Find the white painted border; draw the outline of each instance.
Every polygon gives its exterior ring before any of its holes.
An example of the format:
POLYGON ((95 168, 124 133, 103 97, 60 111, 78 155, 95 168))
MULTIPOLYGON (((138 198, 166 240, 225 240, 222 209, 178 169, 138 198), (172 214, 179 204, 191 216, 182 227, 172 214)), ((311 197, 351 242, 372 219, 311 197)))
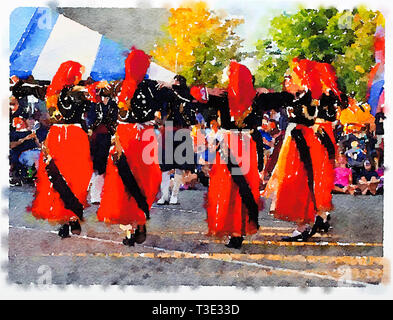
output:
MULTIPOLYGON (((332 288, 328 290, 321 288, 310 288, 306 290, 297 288, 263 288, 257 291, 253 289, 241 289, 234 287, 202 287, 197 289, 190 287, 181 287, 174 292, 138 291, 131 287, 119 289, 113 286, 105 289, 100 286, 85 287, 53 288, 45 289, 33 287, 28 289, 7 283, 5 271, 0 270, 0 298, 5 299, 82 299, 129 299, 154 300, 205 299, 209 300, 224 299, 254 300, 297 299, 305 299, 309 300, 322 299, 328 300, 367 299, 375 300, 389 299, 393 296, 392 283, 385 285, 363 289, 353 288, 332 288)), ((0 12, 2 27, 0 32, 1 36, 1 55, 0 74, 5 75, 0 78, 1 102, 0 135, 2 144, 1 149, 0 166, 3 170, 0 176, 0 183, 3 188, 2 193, 0 220, 1 244, 1 264, 7 263, 8 259, 7 239, 8 231, 8 218, 7 214, 8 202, 4 188, 8 188, 8 102, 9 94, 8 90, 9 58, 10 53, 8 49, 9 15, 13 9, 22 6, 47 6, 51 4, 46 1, 15 0, 2 5, 0 12)), ((365 1, 327 0, 323 1, 313 0, 296 1, 290 0, 291 3, 298 2, 305 7, 316 8, 323 6, 333 6, 339 9, 350 8, 364 4, 370 9, 383 11, 386 21, 386 51, 387 55, 385 70, 386 92, 385 96, 387 108, 392 108, 392 66, 391 59, 392 51, 393 1, 369 0, 365 1)), ((392 180, 393 176, 391 172, 392 165, 388 165, 393 161, 392 152, 392 114, 388 112, 385 124, 385 143, 387 147, 385 153, 385 162, 388 168, 385 174, 385 201, 384 205, 385 219, 384 235, 385 249, 385 256, 392 262, 393 231, 392 216, 393 201, 392 192, 392 180)), ((79 7, 176 7, 181 1, 177 0, 164 0, 144 1, 122 0, 115 1, 103 0, 99 1, 73 0, 63 1, 57 1, 56 6, 79 7)), ((213 6, 221 1, 210 0, 209 3, 213 6)), ((259 0, 262 6, 270 1, 267 0, 259 0)), ((243 5, 251 0, 242 0, 243 5)))

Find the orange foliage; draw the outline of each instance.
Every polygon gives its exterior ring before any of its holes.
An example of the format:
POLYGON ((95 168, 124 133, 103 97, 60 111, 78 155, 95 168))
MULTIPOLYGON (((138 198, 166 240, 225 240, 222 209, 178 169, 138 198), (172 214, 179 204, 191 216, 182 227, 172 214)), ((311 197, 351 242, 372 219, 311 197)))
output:
POLYGON ((168 24, 165 27, 167 37, 160 40, 154 49, 150 53, 157 63, 166 68, 176 73, 180 74, 186 70, 191 68, 196 65, 197 59, 194 49, 199 49, 204 46, 203 41, 204 37, 214 38, 215 42, 219 44, 227 38, 229 30, 244 21, 236 19, 225 20, 210 10, 205 2, 191 2, 185 3, 176 9, 172 8, 170 10, 171 15, 168 20, 168 24))

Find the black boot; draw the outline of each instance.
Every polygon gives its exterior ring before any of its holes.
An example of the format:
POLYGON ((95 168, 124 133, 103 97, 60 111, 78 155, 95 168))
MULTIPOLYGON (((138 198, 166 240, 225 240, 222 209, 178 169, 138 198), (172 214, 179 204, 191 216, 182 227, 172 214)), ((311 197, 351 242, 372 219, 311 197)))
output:
POLYGON ((73 234, 80 235, 81 231, 81 226, 78 220, 73 220, 75 221, 70 221, 69 224, 71 229, 71 233, 73 234))
POLYGON ((326 232, 329 230, 330 226, 330 224, 326 221, 325 223, 322 218, 323 217, 317 216, 315 220, 315 222, 312 229, 310 233, 310 237, 314 235, 316 233, 320 231, 324 231, 326 232))
POLYGON ((244 239, 243 237, 231 237, 229 241, 225 246, 229 248, 240 249, 242 245, 242 243, 244 239))
POLYGON ((134 246, 135 244, 135 234, 131 234, 131 237, 130 238, 126 237, 127 238, 123 239, 123 244, 127 246, 134 246))
POLYGON ((321 230, 326 233, 329 231, 330 227, 330 225, 328 221, 327 221, 323 223, 323 228, 321 230))
POLYGON ((331 227, 330 222, 331 218, 331 214, 327 214, 326 221, 325 223, 324 221, 324 227, 323 231, 326 232, 328 232, 331 227))
POLYGON ((142 231, 140 231, 140 226, 138 225, 135 231, 135 241, 138 245, 139 244, 143 243, 146 239, 146 233, 147 233, 146 229, 146 225, 143 225, 142 231))
POLYGON ((294 236, 287 236, 282 238, 281 241, 290 242, 305 242, 310 238, 310 234, 311 230, 309 228, 305 228, 307 229, 298 235, 294 236))
POLYGON ((70 237, 69 232, 69 225, 67 224, 65 224, 61 226, 59 230, 58 234, 61 238, 65 238, 70 237))

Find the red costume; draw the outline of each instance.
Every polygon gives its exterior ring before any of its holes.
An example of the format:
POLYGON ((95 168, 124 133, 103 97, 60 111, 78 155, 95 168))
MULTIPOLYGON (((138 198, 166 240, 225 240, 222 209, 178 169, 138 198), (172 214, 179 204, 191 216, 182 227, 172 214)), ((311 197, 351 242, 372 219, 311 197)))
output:
MULTIPOLYGON (((313 166, 314 170, 314 186, 317 210, 322 211, 330 211, 333 209, 332 198, 332 191, 334 187, 334 176, 335 158, 329 155, 328 151, 315 134, 314 137, 317 140, 312 150, 313 154, 312 155, 315 165, 313 166)), ((316 123, 320 130, 323 129, 329 137, 330 140, 333 144, 335 156, 337 147, 335 141, 333 130, 331 122, 325 122, 323 123, 316 123)))
MULTIPOLYGON (((117 136, 128 165, 134 177, 142 197, 144 197, 148 207, 143 211, 134 196, 130 195, 129 191, 125 185, 121 176, 115 159, 118 152, 114 146, 110 151, 105 176, 105 180, 102 193, 101 203, 97 213, 98 220, 109 223, 129 225, 144 225, 146 222, 146 210, 150 209, 160 188, 161 178, 161 172, 158 162, 158 157, 157 152, 154 152, 153 158, 153 163, 146 163, 143 158, 143 152, 148 145, 157 148, 157 142, 152 124, 147 122, 150 118, 141 126, 138 120, 132 117, 133 112, 137 112, 136 108, 143 108, 138 99, 134 99, 134 94, 139 96, 143 94, 136 93, 143 79, 150 64, 149 56, 140 50, 132 50, 125 62, 126 74, 125 80, 123 81, 119 98, 119 109, 120 116, 123 121, 119 122, 115 136, 117 136), (144 142, 142 137, 148 129, 153 134, 149 134, 150 140, 144 142), (130 108, 131 100, 135 103, 130 108)), ((145 101, 143 106, 149 106, 145 101)))
POLYGON ((51 126, 43 147, 43 151, 40 156, 37 176, 36 191, 32 206, 32 214, 37 218, 47 219, 49 222, 60 223, 64 223, 77 216, 74 211, 66 208, 64 195, 58 192, 51 179, 54 178, 47 172, 47 166, 51 158, 53 160, 63 178, 73 194, 77 199, 81 205, 86 206, 86 201, 89 183, 92 173, 92 162, 90 156, 88 136, 82 128, 81 123, 76 122, 77 115, 81 116, 83 109, 76 103, 70 104, 66 111, 62 106, 56 104, 61 101, 60 93, 66 86, 71 90, 73 85, 80 80, 82 67, 79 63, 71 61, 67 61, 60 66, 51 83, 47 91, 47 106, 55 117, 57 117, 57 123, 51 126), (74 115, 70 118, 66 118, 66 112, 71 111, 74 115))
POLYGON ((313 190, 310 189, 308 182, 309 176, 303 162, 301 161, 298 147, 296 141, 290 134, 291 130, 299 130, 304 137, 306 144, 306 148, 315 143, 314 134, 313 129, 301 124, 293 125, 293 128, 289 124, 287 129, 289 134, 285 137, 276 166, 264 192, 265 196, 270 197, 275 193, 275 202, 274 217, 278 219, 300 223, 310 223, 314 221, 315 215, 315 208, 313 202, 313 190))
MULTIPOLYGON (((142 156, 144 149, 149 145, 153 144, 157 145, 156 139, 153 135, 151 140, 147 141, 143 141, 141 137, 146 130, 153 130, 152 127, 147 127, 139 131, 134 123, 119 123, 116 134, 118 135, 128 163, 136 180, 138 185, 143 193, 150 208, 153 203, 158 192, 161 182, 161 171, 158 164, 158 160, 152 164, 147 164, 143 161, 142 156)), ((115 152, 114 148, 110 151, 105 175, 105 179, 100 206, 97 213, 98 220, 114 224, 129 224, 144 225, 146 221, 145 213, 139 207, 134 197, 130 197, 126 190, 122 180, 118 172, 118 169, 112 157, 115 152)))
MULTIPOLYGON (((259 180, 256 145, 249 133, 245 132, 229 130, 223 130, 223 136, 220 142, 220 149, 224 149, 228 147, 234 159, 234 163, 238 163, 242 174, 237 177, 231 174, 230 168, 224 160, 222 153, 217 152, 215 161, 210 172, 210 182, 207 199, 207 222, 210 235, 221 236, 228 235, 238 237, 257 233, 258 226, 259 180), (248 199, 244 194, 239 188, 250 191, 248 199), (251 218, 250 211, 250 205, 253 205, 253 210, 256 217, 251 218), (235 180, 240 177, 242 181, 235 180)), ((243 121, 251 111, 251 106, 256 93, 252 83, 252 76, 249 70, 244 66, 235 62, 231 62, 228 89, 228 105, 230 114, 239 128, 244 128, 243 121)))
MULTIPOLYGON (((213 165, 210 172, 210 183, 208 192, 207 219, 209 235, 222 236, 238 234, 238 236, 243 235, 251 235, 256 233, 258 228, 256 223, 249 220, 248 210, 243 201, 239 192, 239 187, 234 181, 226 163, 223 160, 218 152, 216 156, 216 161, 213 165)), ((243 174, 249 186, 254 197, 255 202, 259 203, 259 178, 257 164, 257 159, 256 144, 250 137, 246 138, 245 133, 225 132, 223 141, 231 150, 232 144, 237 144, 240 150, 245 147, 247 151, 239 156, 234 155, 238 163, 242 156, 246 158, 247 165, 243 162, 241 168, 249 166, 248 172, 243 174)))
POLYGON ((333 210, 331 192, 334 186, 334 157, 336 146, 331 123, 324 120, 334 121, 336 112, 332 97, 339 97, 340 92, 337 87, 335 74, 333 68, 328 64, 307 60, 294 60, 293 76, 285 86, 292 93, 304 91, 312 94, 307 101, 299 101, 298 105, 290 109, 295 111, 289 119, 292 123, 288 127, 276 166, 264 192, 265 196, 272 197, 274 206, 272 209, 276 218, 303 224, 308 224, 314 222, 317 212, 333 210), (333 108, 331 119, 326 116, 326 108, 333 108), (312 99, 319 99, 319 105, 313 109, 312 99), (326 98, 331 100, 322 99, 322 95, 326 98), (323 119, 315 122, 319 118, 323 119))

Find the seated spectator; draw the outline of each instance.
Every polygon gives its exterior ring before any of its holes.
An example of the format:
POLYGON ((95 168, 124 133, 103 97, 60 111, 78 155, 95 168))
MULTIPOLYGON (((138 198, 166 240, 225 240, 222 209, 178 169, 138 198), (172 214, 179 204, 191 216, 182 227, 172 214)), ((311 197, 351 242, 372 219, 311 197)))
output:
POLYGON ((359 176, 362 171, 363 165, 364 160, 366 159, 366 152, 359 147, 359 145, 358 141, 352 141, 351 146, 352 148, 345 152, 347 159, 349 167, 352 169, 353 177, 353 181, 357 181, 358 180, 360 176, 359 176))
POLYGON ((380 182, 377 187, 377 191, 376 194, 383 194, 384 186, 384 167, 382 164, 376 171, 379 177, 380 182))
POLYGON ((21 117, 15 117, 12 121, 12 126, 13 130, 10 131, 10 153, 9 157, 10 163, 10 186, 22 186, 22 179, 26 173, 23 166, 19 161, 19 157, 23 151, 31 149, 36 147, 35 138, 35 134, 28 130, 27 129, 27 124, 25 119, 21 117))
MULTIPOLYGON (((348 133, 350 134, 342 134, 340 137, 337 137, 339 146, 339 148, 345 150, 345 151, 351 149, 352 147, 352 143, 355 141, 359 143, 359 139, 352 133, 348 133)), ((341 132, 343 133, 343 131, 341 132)))
POLYGON ((364 163, 364 168, 362 172, 358 181, 358 189, 363 195, 368 194, 376 195, 377 193, 377 189, 380 182, 380 178, 378 174, 369 160, 365 160, 364 163))
POLYGON ((346 156, 340 155, 337 160, 336 163, 336 167, 334 170, 335 175, 334 186, 334 190, 333 188, 334 193, 338 193, 349 194, 353 195, 355 191, 356 187, 351 183, 353 183, 352 178, 352 171, 351 169, 347 167, 347 161, 345 157, 346 156))
MULTIPOLYGON (((32 119, 26 119, 27 129, 27 130, 31 132, 27 137, 28 138, 30 137, 34 139, 35 145, 33 148, 30 148, 21 152, 19 159, 19 160, 23 166, 24 165, 28 167, 31 167, 35 165, 36 169, 38 166, 38 160, 41 148, 41 142, 39 138, 40 135, 39 132, 37 134, 37 129, 39 129, 39 124, 37 125, 35 121, 32 119)), ((30 139, 25 139, 28 140, 30 139)))
POLYGON ((11 96, 9 100, 9 104, 10 108, 9 111, 9 129, 10 133, 15 131, 16 129, 16 124, 22 125, 20 120, 13 120, 17 118, 26 119, 27 115, 24 111, 22 107, 20 107, 18 99, 13 96, 11 96))
POLYGON ((365 134, 361 139, 361 141, 365 141, 363 143, 364 147, 362 148, 365 149, 367 154, 367 157, 370 159, 374 158, 377 154, 376 149, 377 140, 375 135, 375 131, 371 128, 370 124, 368 124, 364 127, 365 129, 365 134))
POLYGON ((38 160, 41 148, 41 143, 46 137, 48 130, 45 126, 38 125, 33 119, 26 119, 19 117, 13 118, 13 126, 15 130, 10 132, 10 176, 11 174, 10 184, 14 186, 19 186, 23 183, 31 183, 35 172, 38 167, 38 160))

